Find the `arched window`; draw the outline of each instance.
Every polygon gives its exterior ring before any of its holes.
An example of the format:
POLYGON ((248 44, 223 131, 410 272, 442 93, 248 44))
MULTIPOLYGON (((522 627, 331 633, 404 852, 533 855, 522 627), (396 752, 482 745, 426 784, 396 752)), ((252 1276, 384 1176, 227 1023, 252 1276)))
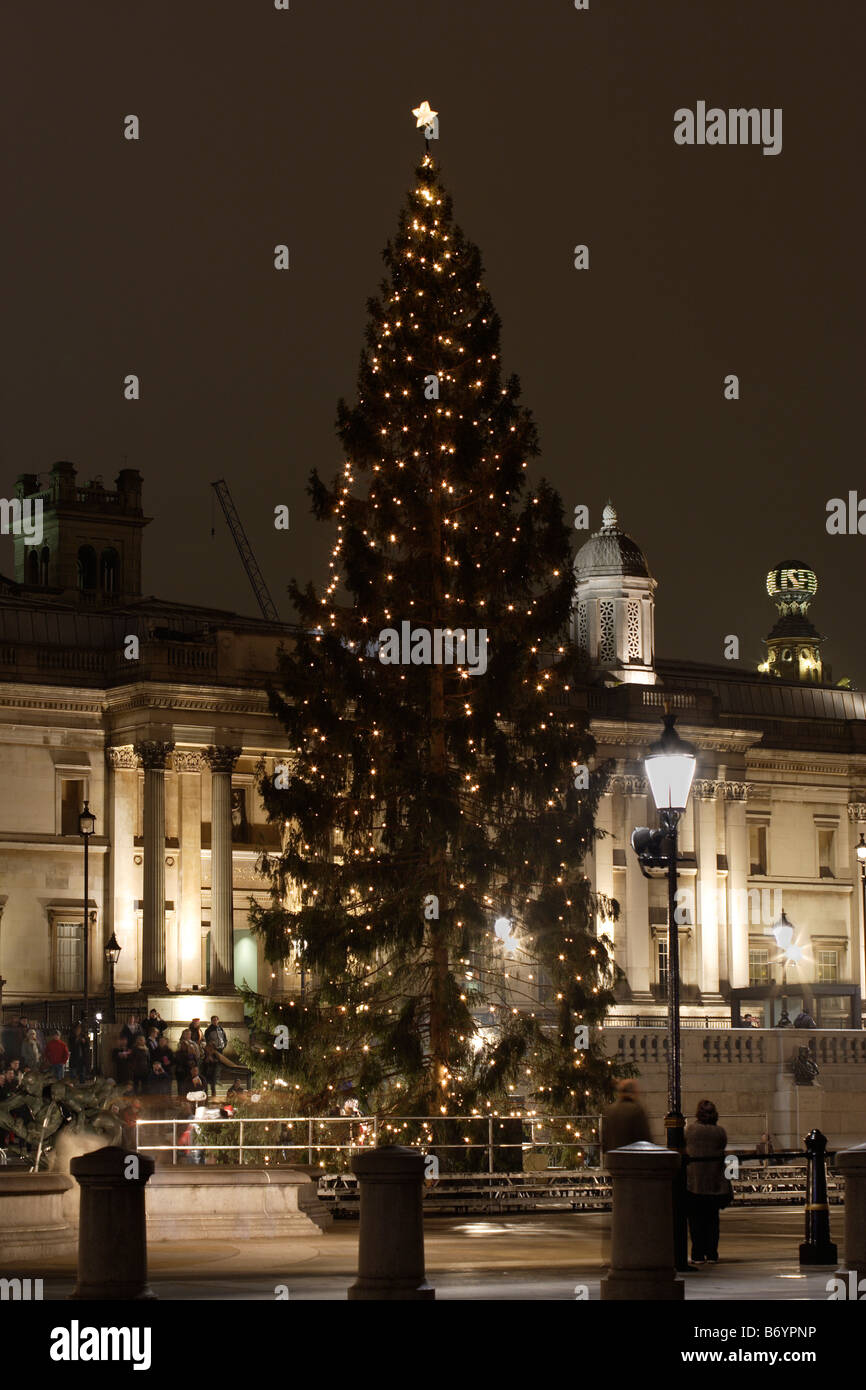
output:
POLYGON ((117 590, 119 563, 119 557, 117 551, 113 548, 108 548, 102 552, 100 560, 100 586, 105 594, 114 594, 117 590))
POLYGON ((42 549, 40 560, 40 582, 43 586, 47 586, 49 573, 50 551, 47 546, 42 549))
POLYGON ((78 558, 78 583, 80 591, 93 590, 97 587, 97 561, 94 549, 90 545, 79 547, 78 558))
POLYGON ((38 553, 34 548, 27 553, 27 584, 35 586, 39 584, 39 566, 38 553))

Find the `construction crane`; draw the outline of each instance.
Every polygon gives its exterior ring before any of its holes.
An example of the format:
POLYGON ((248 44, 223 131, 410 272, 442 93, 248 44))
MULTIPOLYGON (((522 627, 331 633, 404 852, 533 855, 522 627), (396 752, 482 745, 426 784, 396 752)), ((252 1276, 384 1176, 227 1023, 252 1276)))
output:
POLYGON ((211 483, 220 503, 242 561, 256 596, 260 608, 265 619, 275 622, 280 620, 263 575, 253 553, 225 480, 221 479, 211 483))

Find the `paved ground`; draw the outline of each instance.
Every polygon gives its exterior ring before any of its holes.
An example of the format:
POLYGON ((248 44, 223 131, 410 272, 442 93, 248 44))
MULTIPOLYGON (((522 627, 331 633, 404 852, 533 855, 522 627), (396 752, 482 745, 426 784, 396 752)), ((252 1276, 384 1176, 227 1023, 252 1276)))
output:
MULTIPOLYGON (((430 1218, 425 1222, 426 1270, 440 1300, 575 1300, 577 1286, 585 1286, 590 1300, 599 1299, 599 1282, 604 1272, 608 1215, 599 1213, 540 1213, 526 1216, 430 1218)), ((160 1242, 149 1247, 150 1284, 161 1299, 274 1300, 277 1285, 286 1286, 290 1300, 343 1300, 357 1269, 358 1222, 337 1221, 331 1231, 305 1239, 237 1242, 160 1242)), ((684 1274, 686 1300, 826 1300, 831 1268, 801 1272, 797 1254, 805 1223, 802 1208, 782 1210, 732 1210, 722 1214, 721 1263, 684 1274)), ((42 1274, 46 1299, 64 1299, 74 1283, 72 1262, 36 1270, 16 1269, 16 1274, 42 1274)), ((832 1237, 842 1247, 842 1210, 831 1211, 832 1237)))

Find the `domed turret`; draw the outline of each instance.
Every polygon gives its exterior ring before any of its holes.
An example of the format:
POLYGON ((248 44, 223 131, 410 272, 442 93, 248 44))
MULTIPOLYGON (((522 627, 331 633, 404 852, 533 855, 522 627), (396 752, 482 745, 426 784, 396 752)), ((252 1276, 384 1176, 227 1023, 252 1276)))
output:
POLYGON ((601 529, 592 535, 579 550, 575 559, 577 594, 572 619, 572 639, 588 656, 593 667, 614 682, 654 684, 654 592, 656 585, 642 551, 635 541, 620 528, 615 508, 609 501, 603 512, 601 529))
POLYGON ((765 641, 768 649, 767 660, 759 664, 758 671, 783 679, 821 684, 830 675, 823 665, 820 648, 823 639, 806 615, 818 585, 817 576, 810 566, 799 562, 785 562, 775 566, 767 575, 766 584, 767 592, 775 602, 780 616, 765 641))

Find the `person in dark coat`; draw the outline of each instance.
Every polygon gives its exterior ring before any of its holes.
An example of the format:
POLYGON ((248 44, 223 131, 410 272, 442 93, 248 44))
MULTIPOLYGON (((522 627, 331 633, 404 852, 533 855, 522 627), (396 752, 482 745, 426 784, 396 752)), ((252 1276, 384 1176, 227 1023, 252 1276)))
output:
POLYGON ((89 1069, 89 1051, 88 1040, 85 1033, 83 1023, 79 1021, 75 1023, 68 1038, 69 1056, 69 1075, 74 1082, 81 1083, 86 1082, 89 1069))
POLYGON ((221 1024, 218 1016, 215 1015, 211 1017, 211 1022, 205 1033, 204 1038, 205 1043, 213 1044, 217 1051, 224 1052, 227 1046, 227 1036, 221 1024))
POLYGON ((134 1045, 138 1037, 142 1035, 142 1030, 137 1015, 131 1015, 129 1020, 120 1031, 120 1035, 121 1045, 126 1048, 131 1049, 134 1045))
POLYGON ((605 1110, 603 1117, 602 1136, 604 1153, 640 1141, 651 1141, 649 1120, 646 1111, 638 1099, 639 1089, 633 1078, 619 1080, 617 1088, 618 1093, 617 1100, 605 1110))
POLYGON ((718 1262, 719 1216, 722 1203, 730 1196, 730 1183, 723 1173, 727 1138, 726 1132, 718 1123, 718 1111, 710 1100, 702 1100, 697 1107, 696 1119, 688 1124, 685 1130, 686 1153, 689 1160, 686 1171, 688 1198, 688 1222, 691 1235, 693 1264, 718 1262))
POLYGON ((814 1018, 803 1008, 796 1016, 793 1024, 794 1028, 803 1029, 815 1029, 817 1026, 814 1018))
POLYGON ((131 1049, 130 1062, 130 1069, 134 1092, 137 1096, 147 1089, 151 1073, 151 1055, 144 1038, 140 1033, 131 1049))

